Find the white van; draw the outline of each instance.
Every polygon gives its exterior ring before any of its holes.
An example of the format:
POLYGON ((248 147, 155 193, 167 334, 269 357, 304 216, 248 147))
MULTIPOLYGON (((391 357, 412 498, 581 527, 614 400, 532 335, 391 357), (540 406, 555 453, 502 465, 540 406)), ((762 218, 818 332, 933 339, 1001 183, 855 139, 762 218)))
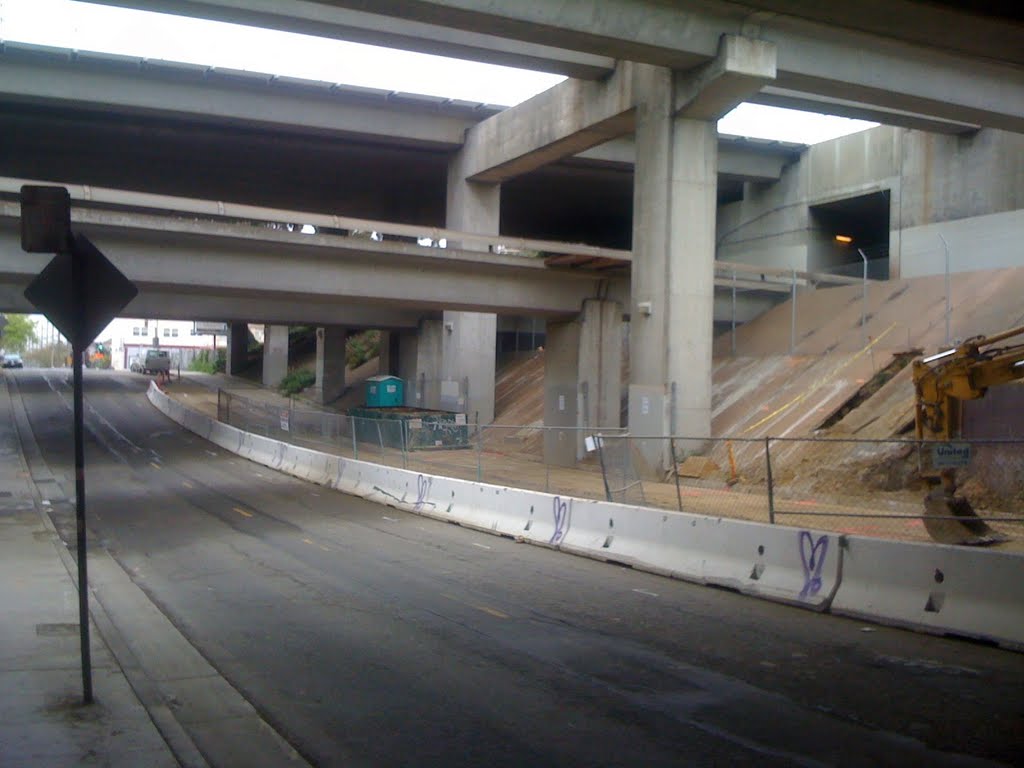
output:
POLYGON ((135 357, 130 364, 130 371, 139 373, 152 374, 161 372, 170 373, 170 356, 168 351, 162 349, 152 348, 146 350, 135 357))

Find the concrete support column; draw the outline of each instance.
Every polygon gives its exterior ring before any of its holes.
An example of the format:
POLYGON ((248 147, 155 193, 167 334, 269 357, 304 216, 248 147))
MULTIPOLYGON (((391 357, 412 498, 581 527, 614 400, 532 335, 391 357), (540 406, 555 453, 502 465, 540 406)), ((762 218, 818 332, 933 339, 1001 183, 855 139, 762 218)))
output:
POLYGON ((400 338, 399 334, 388 331, 380 331, 378 375, 398 375, 399 348, 400 338))
POLYGON ((314 395, 316 402, 323 404, 331 403, 343 394, 346 386, 346 341, 348 333, 346 328, 334 326, 316 328, 316 366, 315 370, 316 380, 314 395))
MULTIPOLYGON (((450 382, 469 382, 465 411, 470 419, 478 418, 481 424, 491 423, 494 417, 495 355, 497 328, 497 316, 491 313, 451 312, 445 311, 443 318, 444 332, 440 370, 444 379, 450 382)), ((461 150, 450 163, 448 173, 446 227, 476 233, 498 234, 499 230, 500 204, 500 185, 466 181, 466 158, 461 150)), ((449 247, 471 247, 455 243, 449 243, 449 247)))
MULTIPOLYGON (((716 202, 717 134, 714 122, 674 116, 672 73, 666 69, 645 66, 642 77, 643 93, 637 108, 630 347, 629 424, 634 434, 709 437, 711 421, 711 356, 713 316, 713 273, 716 202)), ((668 465, 668 444, 652 441, 641 448, 649 471, 656 472, 668 465)))
POLYGON ((713 332, 715 243, 717 200, 717 130, 715 122, 676 118, 673 128, 673 175, 671 193, 673 204, 669 240, 669 267, 667 332, 672 343, 668 345, 668 382, 676 382, 670 425, 675 435, 709 437, 711 433, 711 383, 713 332))
POLYGON ((595 300, 584 301, 583 311, 576 319, 565 322, 548 322, 546 330, 545 361, 545 425, 575 428, 567 431, 547 430, 544 436, 544 462, 571 467, 584 456, 584 429, 616 428, 620 425, 622 345, 622 308, 617 302, 595 300))
POLYGON ((249 332, 247 323, 230 323, 228 327, 226 357, 226 373, 231 376, 237 376, 246 365, 248 357, 248 340, 249 332))
POLYGON ((401 336, 399 360, 399 376, 406 381, 406 405, 414 407, 436 409, 441 408, 442 360, 442 340, 443 328, 441 319, 422 319, 416 332, 403 332, 401 336))
POLYGON ((264 325, 264 338, 262 382, 264 386, 276 388, 288 372, 288 363, 289 341, 287 325, 268 325, 264 325))

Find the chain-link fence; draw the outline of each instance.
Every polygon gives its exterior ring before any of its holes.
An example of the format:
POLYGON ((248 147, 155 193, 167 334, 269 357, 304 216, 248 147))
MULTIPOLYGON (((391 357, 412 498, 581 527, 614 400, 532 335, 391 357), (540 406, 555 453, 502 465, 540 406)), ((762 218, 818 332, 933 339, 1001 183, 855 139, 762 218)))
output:
POLYGON ((584 449, 588 438, 592 438, 594 430, 590 428, 539 425, 515 426, 492 424, 481 428, 481 481, 494 482, 528 489, 584 498, 601 498, 602 472, 598 456, 584 449))
POLYGON ((941 444, 907 439, 865 440, 850 438, 704 438, 631 436, 623 430, 592 431, 562 427, 490 425, 484 427, 468 422, 463 414, 425 413, 402 419, 354 417, 290 403, 279 406, 220 391, 217 418, 243 430, 341 455, 421 472, 557 494, 777 524, 812 527, 844 533, 926 541, 957 533, 983 529, 974 520, 963 520, 964 503, 971 505, 992 535, 987 539, 1024 539, 1024 440, 967 440, 941 444), (941 485, 942 470, 955 468, 957 489, 941 485), (651 456, 663 456, 667 471, 651 465, 651 456), (564 443, 574 447, 568 454, 549 450, 564 443))
POLYGON ((619 477, 640 477, 641 494, 651 506, 789 525, 806 525, 844 533, 904 539, 989 542, 1024 538, 1024 440, 966 440, 942 443, 906 439, 868 440, 849 438, 730 438, 704 439, 673 437, 600 436, 610 500, 618 500, 611 491, 619 477), (662 445, 672 467, 660 475, 641 463, 653 451, 641 445, 653 442, 662 445), (943 470, 956 486, 942 481, 943 470), (964 515, 972 509, 981 522, 964 515))
POLYGON ((766 445, 763 439, 697 439, 678 437, 637 437, 629 435, 609 435, 601 433, 597 442, 604 472, 607 500, 629 503, 642 503, 659 508, 767 522, 771 521, 766 445), (652 456, 660 456, 670 469, 664 470, 650 462, 652 456))

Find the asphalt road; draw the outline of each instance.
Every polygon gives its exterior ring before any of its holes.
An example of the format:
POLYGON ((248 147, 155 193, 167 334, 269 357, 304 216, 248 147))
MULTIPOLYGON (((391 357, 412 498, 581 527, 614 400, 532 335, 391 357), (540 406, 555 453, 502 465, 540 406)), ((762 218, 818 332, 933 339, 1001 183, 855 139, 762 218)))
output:
MULTIPOLYGON (((92 546, 104 546, 196 647, 308 761, 321 766, 421 766, 944 765, 1019 764, 1024 747, 1024 655, 957 640, 932 637, 804 611, 513 542, 347 497, 232 456, 173 424, 149 405, 142 376, 86 372, 87 492, 92 546)), ((72 491, 71 381, 66 371, 25 370, 13 374, 44 460, 72 491)), ((64 540, 74 542, 74 520, 66 511, 53 512, 64 540)))

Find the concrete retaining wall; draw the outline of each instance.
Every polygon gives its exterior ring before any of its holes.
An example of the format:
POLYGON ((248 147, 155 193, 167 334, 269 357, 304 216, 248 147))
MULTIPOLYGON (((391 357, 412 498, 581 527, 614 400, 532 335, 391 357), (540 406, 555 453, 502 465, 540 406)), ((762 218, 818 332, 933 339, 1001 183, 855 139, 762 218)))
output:
POLYGON ((196 413, 151 385, 148 396, 153 405, 180 424, 223 448, 255 462, 346 493, 411 512, 579 555, 610 561, 697 583, 722 586, 765 599, 943 634, 947 633, 988 640, 1012 649, 1024 649, 1024 556, 974 549, 880 540, 566 497, 424 474, 331 455, 244 432, 196 413))
POLYGON ((929 224, 904 229, 900 234, 901 241, 900 248, 901 277, 907 278, 944 273, 946 256, 941 237, 945 238, 949 246, 950 271, 954 273, 1017 267, 1024 263, 1024 247, 1020 236, 1024 228, 1024 209, 929 224))

